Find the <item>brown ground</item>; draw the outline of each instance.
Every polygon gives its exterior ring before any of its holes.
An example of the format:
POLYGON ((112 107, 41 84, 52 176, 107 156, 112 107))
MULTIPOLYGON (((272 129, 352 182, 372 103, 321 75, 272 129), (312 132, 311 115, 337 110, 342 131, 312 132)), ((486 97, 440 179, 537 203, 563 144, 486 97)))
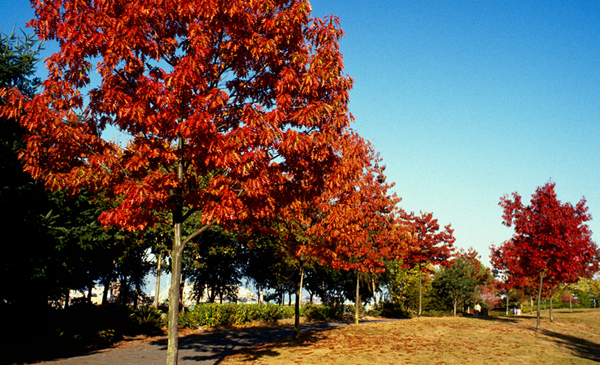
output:
POLYGON ((575 310, 572 314, 567 311, 555 311, 555 323, 550 323, 545 312, 541 331, 536 331, 536 318, 531 316, 464 318, 419 318, 389 322, 370 322, 302 335, 299 341, 283 340, 245 350, 224 360, 221 365, 244 364, 316 364, 320 365, 337 364, 532 364, 590 364, 600 362, 600 310, 575 310))

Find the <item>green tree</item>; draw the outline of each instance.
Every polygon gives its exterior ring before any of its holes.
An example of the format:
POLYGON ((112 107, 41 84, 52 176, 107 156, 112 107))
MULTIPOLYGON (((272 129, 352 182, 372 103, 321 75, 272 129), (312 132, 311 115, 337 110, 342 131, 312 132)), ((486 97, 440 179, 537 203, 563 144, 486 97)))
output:
POLYGON ((437 272, 435 278, 432 283, 432 286, 439 297, 445 298, 449 299, 453 308, 453 314, 456 316, 458 304, 472 298, 478 286, 476 268, 466 259, 462 257, 458 257, 449 267, 444 267, 437 272))
MULTIPOLYGON (((49 296, 57 295, 61 291, 55 280, 50 279, 46 274, 51 266, 47 259, 52 255, 55 246, 47 244, 53 240, 47 229, 47 221, 50 217, 51 203, 42 184, 35 183, 28 174, 24 172, 22 164, 17 157, 17 153, 23 146, 21 140, 24 134, 22 127, 16 121, 6 118, 0 118, 0 229, 3 233, 3 259, 0 265, 0 276, 5 279, 0 281, 0 303, 42 306, 47 304, 49 296)), ((41 44, 32 37, 25 34, 21 37, 16 36, 14 30, 10 35, 0 34, 0 87, 15 87, 25 95, 32 96, 40 82, 39 78, 34 77, 35 68, 41 44)), ((4 105, 4 100, 0 99, 0 105, 4 105)))
POLYGON ((218 297, 222 303, 223 298, 237 299, 238 287, 241 283, 242 273, 244 266, 245 249, 236 239, 235 235, 225 232, 219 225, 211 227, 202 235, 193 240, 186 254, 190 259, 191 263, 187 277, 189 282, 193 283, 194 296, 199 301, 205 294, 210 302, 214 302, 218 297))

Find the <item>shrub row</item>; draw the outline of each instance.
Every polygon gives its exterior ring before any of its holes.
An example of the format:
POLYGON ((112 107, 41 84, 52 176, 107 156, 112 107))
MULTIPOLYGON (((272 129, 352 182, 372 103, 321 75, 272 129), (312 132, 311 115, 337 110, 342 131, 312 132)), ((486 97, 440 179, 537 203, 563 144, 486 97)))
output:
MULTIPOLYGON (((224 304, 208 303, 196 305, 192 310, 180 314, 180 326, 191 328, 204 327, 213 328, 247 324, 254 321, 270 322, 282 319, 294 317, 294 306, 282 306, 270 303, 264 304, 240 304, 228 303, 224 304)), ((332 307, 308 303, 301 308, 300 315, 309 320, 324 321, 341 319, 343 314, 343 307, 332 307)))
POLYGON ((228 303, 224 304, 210 303, 205 304, 198 304, 192 310, 185 312, 180 315, 180 325, 188 328, 205 327, 213 328, 220 327, 225 327, 235 325, 240 325, 254 321, 273 321, 285 318, 290 318, 294 316, 294 307, 286 306, 280 306, 273 304, 240 304, 228 303))

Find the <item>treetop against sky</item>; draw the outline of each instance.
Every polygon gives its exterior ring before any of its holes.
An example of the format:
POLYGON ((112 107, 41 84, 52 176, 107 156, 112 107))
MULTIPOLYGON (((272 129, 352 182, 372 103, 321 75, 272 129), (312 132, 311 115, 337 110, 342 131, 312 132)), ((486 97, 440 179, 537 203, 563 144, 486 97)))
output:
MULTIPOLYGON (((486 258, 490 243, 498 244, 510 238, 512 231, 502 225, 502 210, 496 205, 503 194, 518 191, 527 201, 536 188, 552 178, 561 201, 576 202, 584 195, 593 218, 600 210, 600 195, 597 183, 600 179, 600 137, 598 101, 600 97, 600 71, 596 66, 600 60, 599 4, 591 1, 569 2, 565 1, 524 3, 511 1, 500 4, 458 4, 448 1, 429 3, 407 3, 392 1, 354 2, 311 0, 313 16, 338 15, 345 34, 340 43, 346 72, 354 81, 349 107, 356 120, 354 127, 363 137, 373 142, 387 166, 388 181, 397 183, 393 189, 402 199, 401 206, 406 210, 432 212, 442 225, 452 224, 457 248, 475 247, 486 258)), ((0 15, 0 25, 6 34, 15 26, 31 33, 24 24, 35 16, 27 0, 6 0, 0 15)), ((56 45, 49 43, 41 54, 44 59, 57 50, 56 45)), ((600 228, 596 219, 588 223, 593 232, 600 228)), ((41 63, 38 72, 43 78, 46 74, 41 63)))

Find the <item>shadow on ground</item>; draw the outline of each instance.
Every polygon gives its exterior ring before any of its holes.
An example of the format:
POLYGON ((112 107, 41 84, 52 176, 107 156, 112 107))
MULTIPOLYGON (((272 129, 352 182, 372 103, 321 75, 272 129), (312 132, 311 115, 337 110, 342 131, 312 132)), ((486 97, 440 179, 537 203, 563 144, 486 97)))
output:
POLYGON ((578 357, 596 362, 600 362, 600 348, 597 343, 592 342, 582 338, 555 332, 545 329, 541 329, 541 333, 547 336, 559 346, 569 349, 578 357))
POLYGON ((528 320, 532 318, 533 317, 527 316, 517 316, 509 317, 489 316, 482 315, 478 316, 474 316, 470 317, 470 318, 478 320, 489 321, 489 322, 508 323, 515 324, 519 323, 524 320, 528 320))
MULTIPOLYGON (((283 325, 272 327, 260 327, 212 330, 197 334, 188 335, 179 339, 179 346, 180 360, 186 361, 207 362, 218 364, 222 362, 225 357, 241 352, 247 353, 250 359, 257 359, 267 356, 277 356, 277 348, 288 346, 299 346, 307 341, 317 341, 323 337, 322 332, 349 324, 346 322, 321 322, 317 323, 301 324, 301 337, 296 342, 290 339, 293 332, 293 325, 283 325)), ((160 346, 165 351, 167 346, 167 339, 155 340, 151 344, 160 346)))

